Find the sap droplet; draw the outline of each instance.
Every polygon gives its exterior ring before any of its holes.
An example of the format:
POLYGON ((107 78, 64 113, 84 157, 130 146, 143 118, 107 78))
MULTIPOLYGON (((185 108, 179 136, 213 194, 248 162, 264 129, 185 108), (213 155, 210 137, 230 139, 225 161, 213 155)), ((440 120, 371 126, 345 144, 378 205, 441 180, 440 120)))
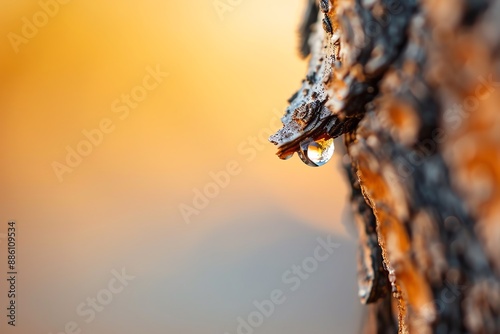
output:
POLYGON ((311 138, 307 138, 300 143, 300 149, 298 154, 301 159, 306 165, 315 167, 322 166, 330 160, 333 155, 334 151, 334 142, 333 138, 324 138, 316 140, 316 141, 311 138))

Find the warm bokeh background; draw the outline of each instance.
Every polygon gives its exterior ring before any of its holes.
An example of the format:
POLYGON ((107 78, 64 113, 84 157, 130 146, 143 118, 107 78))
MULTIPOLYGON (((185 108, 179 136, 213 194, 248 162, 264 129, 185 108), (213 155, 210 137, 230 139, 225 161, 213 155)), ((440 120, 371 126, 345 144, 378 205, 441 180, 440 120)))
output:
MULTIPOLYGON (((273 146, 262 139, 277 128, 274 110, 283 111, 288 97, 298 88, 307 64, 296 55, 296 32, 304 0, 243 1, 220 18, 211 0, 178 2, 154 0, 119 3, 115 1, 92 2, 75 0, 59 6, 58 12, 15 52, 9 40, 11 31, 21 36, 24 16, 31 22, 41 9, 39 1, 3 1, 0 7, 0 150, 1 154, 0 173, 0 278, 6 273, 5 233, 8 219, 16 219, 19 229, 18 248, 18 326, 14 329, 6 326, 5 310, 1 315, 1 333, 63 333, 65 324, 75 320, 84 334, 127 333, 236 334, 237 316, 245 317, 254 310, 253 301, 266 299, 274 288, 287 289, 280 278, 285 271, 313 254, 317 237, 332 234, 341 246, 295 293, 287 293, 287 300, 254 333, 284 334, 356 332, 362 312, 356 297, 354 245, 344 213, 347 193, 338 165, 339 157, 322 168, 309 168, 296 158, 285 162, 275 157, 273 146), (59 182, 51 164, 65 161, 67 145, 74 148, 85 138, 81 131, 94 129, 105 118, 112 120, 114 128, 83 162, 59 182), (195 189, 203 189, 211 180, 209 173, 221 171, 234 159, 242 169, 187 225, 179 211, 179 204, 191 205, 195 189), (115 268, 137 277, 88 324, 75 312, 77 306, 106 287, 115 268), (122 120, 110 105, 143 82, 147 67, 158 67, 170 75, 122 120), (255 155, 241 152, 240 144, 247 149, 256 144, 255 155)), ((6 310, 5 278, 0 279, 0 309, 6 310)))

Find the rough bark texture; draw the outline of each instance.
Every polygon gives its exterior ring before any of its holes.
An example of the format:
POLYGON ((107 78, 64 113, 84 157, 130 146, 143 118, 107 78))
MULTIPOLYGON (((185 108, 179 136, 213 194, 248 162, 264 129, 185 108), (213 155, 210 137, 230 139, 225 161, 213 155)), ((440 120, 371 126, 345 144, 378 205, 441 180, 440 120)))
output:
POLYGON ((351 200, 359 233, 359 295, 362 303, 370 303, 370 313, 364 331, 370 333, 500 333, 500 177, 500 23, 500 0, 351 0, 335 1, 309 1, 305 22, 301 28, 303 55, 311 53, 309 70, 300 90, 291 99, 283 120, 284 127, 269 139, 278 146, 278 157, 287 158, 300 150, 302 140, 343 136, 347 153, 343 160, 352 189, 351 200))

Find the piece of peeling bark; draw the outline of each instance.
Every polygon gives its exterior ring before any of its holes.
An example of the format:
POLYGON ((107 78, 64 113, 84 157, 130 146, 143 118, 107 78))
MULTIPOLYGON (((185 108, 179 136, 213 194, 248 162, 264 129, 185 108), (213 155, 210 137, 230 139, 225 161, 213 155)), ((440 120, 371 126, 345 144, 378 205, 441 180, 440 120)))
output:
POLYGON ((500 112, 500 0, 442 0, 438 2, 426 0, 368 0, 322 1, 310 3, 318 13, 316 23, 308 26, 308 40, 311 54, 308 72, 300 90, 293 96, 282 120, 285 126, 269 139, 278 146, 278 155, 282 160, 302 151, 304 141, 343 136, 348 158, 345 168, 352 187, 351 203, 359 233, 358 275, 360 300, 364 303, 373 303, 365 331, 373 333, 396 332, 396 326, 389 326, 394 309, 398 333, 500 333, 500 112))

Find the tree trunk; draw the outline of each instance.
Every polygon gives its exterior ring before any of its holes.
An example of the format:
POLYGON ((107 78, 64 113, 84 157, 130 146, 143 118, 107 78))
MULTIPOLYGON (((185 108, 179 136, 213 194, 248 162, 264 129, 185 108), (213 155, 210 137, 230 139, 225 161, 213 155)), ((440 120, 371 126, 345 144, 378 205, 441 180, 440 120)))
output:
POLYGON ((321 149, 325 138, 343 136, 347 152, 343 160, 352 189, 351 201, 359 234, 359 295, 362 302, 369 305, 370 315, 366 320, 365 333, 500 333, 500 176, 500 13, 500 0, 352 0, 336 1, 309 1, 306 17, 300 30, 302 35, 301 51, 305 56, 311 53, 309 70, 300 90, 293 96, 283 119, 284 127, 269 139, 278 146, 278 156, 288 159, 295 151, 307 164, 316 165, 307 151, 312 139, 321 149))

